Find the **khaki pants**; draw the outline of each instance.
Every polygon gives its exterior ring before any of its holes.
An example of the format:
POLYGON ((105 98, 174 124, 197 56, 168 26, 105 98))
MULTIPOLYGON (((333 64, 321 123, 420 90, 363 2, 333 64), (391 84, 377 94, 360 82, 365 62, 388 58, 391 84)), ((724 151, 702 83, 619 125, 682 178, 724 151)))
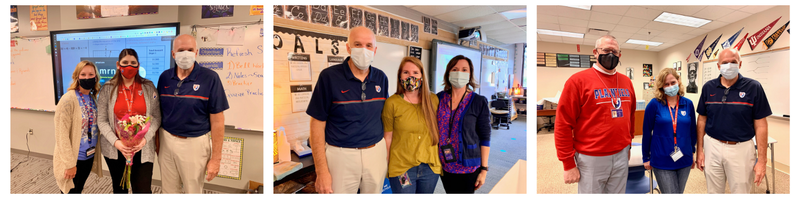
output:
POLYGON ((754 173, 753 169, 756 162, 756 150, 752 140, 734 144, 729 144, 723 143, 705 134, 704 139, 705 168, 704 172, 707 184, 707 192, 711 194, 719 194, 725 192, 726 181, 728 182, 731 193, 742 193, 746 194, 751 192, 751 188, 754 180, 754 173))
POLYGON ((362 194, 372 193, 377 195, 383 191, 383 184, 387 174, 387 168, 388 164, 386 146, 385 140, 381 139, 374 147, 367 149, 344 148, 332 146, 326 144, 326 155, 329 171, 331 175, 333 193, 340 193, 355 194, 359 189, 362 194))
POLYGON ((158 158, 161 176, 163 194, 180 193, 182 188, 186 194, 200 194, 202 193, 206 170, 206 166, 210 158, 212 149, 210 138, 210 132, 204 135, 198 137, 180 138, 173 135, 163 129, 160 129, 161 150, 158 158))

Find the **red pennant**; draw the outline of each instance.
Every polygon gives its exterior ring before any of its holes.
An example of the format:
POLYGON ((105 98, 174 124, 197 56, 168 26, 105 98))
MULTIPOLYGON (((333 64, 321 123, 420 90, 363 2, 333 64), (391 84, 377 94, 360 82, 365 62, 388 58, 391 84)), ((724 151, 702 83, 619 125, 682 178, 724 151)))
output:
POLYGON ((754 35, 747 39, 752 51, 766 35, 769 30, 774 26, 781 17, 780 17, 774 21, 757 32, 754 35))
POLYGON ((741 51, 740 50, 745 40, 747 40, 747 35, 748 37, 749 33, 746 33, 746 34, 740 42, 736 45, 733 47, 737 49, 737 51, 741 51))
POLYGON ((580 44, 576 44, 577 48, 577 52, 580 52, 580 44))
POLYGON ((690 58, 692 54, 691 52, 687 57, 686 60, 687 64, 688 63, 690 58))

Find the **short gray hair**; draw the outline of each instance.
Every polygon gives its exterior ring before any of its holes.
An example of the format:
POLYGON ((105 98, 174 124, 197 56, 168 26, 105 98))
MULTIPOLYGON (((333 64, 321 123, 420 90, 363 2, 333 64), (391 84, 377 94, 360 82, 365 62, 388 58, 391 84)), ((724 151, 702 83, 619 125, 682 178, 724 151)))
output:
POLYGON ((618 42, 617 42, 615 37, 611 35, 603 35, 605 36, 601 36, 600 38, 596 40, 595 48, 599 48, 600 45, 602 40, 605 39, 607 39, 612 40, 618 44, 618 42))
MULTIPOLYGON (((192 36, 189 34, 182 34, 177 36, 176 35, 173 39, 172 44, 172 51, 173 51, 177 50, 175 48, 176 44, 175 44, 177 37, 184 35, 187 35, 192 36)), ((198 47, 199 49, 198 44, 196 39, 193 35, 192 38, 194 38, 195 42, 195 46, 196 50, 198 47)))

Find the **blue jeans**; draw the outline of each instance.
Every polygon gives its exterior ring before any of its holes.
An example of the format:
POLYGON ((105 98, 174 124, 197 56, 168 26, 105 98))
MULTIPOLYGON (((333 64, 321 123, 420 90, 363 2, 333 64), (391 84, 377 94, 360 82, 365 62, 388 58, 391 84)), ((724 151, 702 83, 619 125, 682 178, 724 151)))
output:
POLYGON ((691 166, 675 170, 664 170, 653 167, 652 170, 656 178, 658 185, 659 190, 660 188, 661 193, 670 194, 681 194, 683 193, 691 170, 691 166))
POLYGON ((423 163, 418 166, 412 167, 405 172, 408 174, 409 182, 412 184, 410 185, 403 186, 400 181, 400 177, 402 177, 402 175, 395 177, 389 177, 389 179, 393 194, 394 193, 407 193, 428 194, 432 194, 434 191, 438 182, 439 175, 434 173, 428 164, 423 163))

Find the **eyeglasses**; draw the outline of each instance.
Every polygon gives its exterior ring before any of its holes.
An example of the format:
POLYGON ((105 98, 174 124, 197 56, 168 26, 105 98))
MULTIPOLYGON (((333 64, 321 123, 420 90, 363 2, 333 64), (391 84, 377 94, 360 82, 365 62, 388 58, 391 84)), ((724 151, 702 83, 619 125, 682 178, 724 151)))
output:
POLYGON ((605 53, 602 54, 609 53, 609 52, 615 55, 619 55, 621 52, 622 51, 618 51, 611 49, 605 48, 607 49, 599 48, 595 48, 600 50, 605 53))
POLYGON ((180 88, 184 80, 181 80, 177 85, 177 86, 174 92, 174 95, 178 95, 179 91, 180 88))
POLYGON ((728 88, 724 91, 724 96, 722 98, 722 102, 725 103, 727 98, 728 92, 729 94, 730 87, 728 88))
POLYGON ((361 100, 364 101, 366 98, 366 96, 364 92, 366 89, 366 82, 362 82, 361 100))

